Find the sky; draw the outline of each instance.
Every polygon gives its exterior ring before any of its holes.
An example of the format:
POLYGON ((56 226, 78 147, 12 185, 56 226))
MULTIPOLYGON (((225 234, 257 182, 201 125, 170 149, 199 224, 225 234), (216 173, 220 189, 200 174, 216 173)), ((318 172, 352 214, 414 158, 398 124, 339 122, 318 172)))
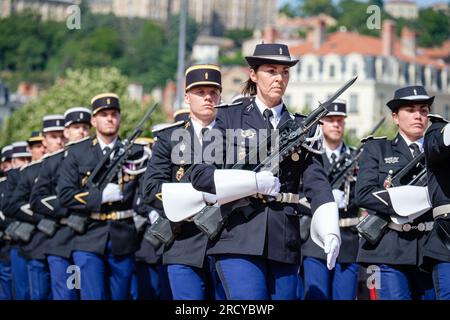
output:
MULTIPOLYGON (((416 0, 415 2, 421 7, 427 6, 436 3, 443 2, 447 2, 447 0, 416 0)), ((298 0, 278 0, 278 6, 280 6, 286 3, 289 3, 294 4, 298 3, 298 0)), ((334 2, 338 2, 335 0, 334 0, 334 2)), ((363 2, 365 2, 364 0, 363 2)))

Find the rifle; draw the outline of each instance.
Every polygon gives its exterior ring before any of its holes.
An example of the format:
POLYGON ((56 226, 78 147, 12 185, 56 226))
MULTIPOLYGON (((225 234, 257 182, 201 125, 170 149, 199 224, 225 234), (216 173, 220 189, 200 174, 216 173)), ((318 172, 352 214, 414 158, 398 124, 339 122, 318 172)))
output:
MULTIPOLYGON (((257 165, 253 169, 255 172, 264 170, 272 172, 274 175, 278 174, 280 164, 287 158, 299 150, 305 142, 309 135, 310 130, 315 127, 324 116, 330 111, 326 108, 356 81, 357 75, 341 87, 334 95, 329 98, 326 102, 322 103, 304 119, 299 123, 294 120, 289 120, 280 127, 280 146, 279 150, 266 157, 257 165)), ((224 226, 229 216, 235 209, 248 207, 250 202, 248 198, 244 198, 226 205, 227 210, 223 209, 219 206, 206 206, 192 218, 197 227, 211 239, 215 238, 224 226)), ((258 149, 266 148, 267 144, 267 138, 259 144, 260 145, 245 156, 244 159, 235 164, 231 169, 240 169, 244 167, 246 163, 255 163, 258 155, 258 149)), ((273 197, 268 199, 274 201, 273 197)))
POLYGON ((416 168, 420 167, 424 167, 424 166, 425 155, 423 151, 420 155, 414 158, 406 165, 394 175, 392 177, 392 172, 388 172, 390 173, 386 179, 386 188, 399 186, 404 185, 408 185, 412 182, 410 181, 405 183, 403 180, 404 178, 413 172, 416 168))
MULTIPOLYGON (((391 170, 385 181, 385 188, 395 187, 405 185, 426 186, 427 182, 427 173, 424 164, 425 155, 423 151, 420 155, 413 159, 393 176, 391 170), (403 179, 419 167, 423 167, 417 175, 413 175, 409 182, 404 183, 403 179)), ((383 214, 369 214, 355 227, 361 235, 363 237, 372 244, 376 244, 387 229, 390 220, 388 215, 383 214)))
MULTIPOLYGON (((158 105, 156 102, 151 109, 149 109, 133 131, 126 139, 122 141, 122 146, 116 146, 109 151, 96 166, 88 179, 86 184, 89 189, 95 188, 101 191, 115 178, 130 154, 135 140, 141 135, 145 123, 156 109, 158 105), (114 153, 113 158, 110 157, 114 153)), ((84 233, 88 219, 86 216, 71 214, 68 218, 67 225, 79 233, 84 233)))

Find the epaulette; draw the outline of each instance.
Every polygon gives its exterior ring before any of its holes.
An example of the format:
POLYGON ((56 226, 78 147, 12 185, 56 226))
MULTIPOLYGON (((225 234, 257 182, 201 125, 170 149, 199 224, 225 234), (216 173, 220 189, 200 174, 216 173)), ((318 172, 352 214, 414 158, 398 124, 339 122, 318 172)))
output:
POLYGON ((34 161, 31 162, 21 168, 20 167, 20 171, 24 170, 26 168, 30 167, 34 165, 42 162, 43 161, 42 157, 41 159, 34 161))
POLYGON ((42 157, 42 160, 49 158, 62 152, 64 152, 64 149, 60 149, 60 150, 50 153, 46 154, 42 157))
POLYGON ((182 120, 177 122, 170 124, 162 128, 159 128, 152 131, 154 133, 159 133, 166 130, 166 129, 173 128, 179 126, 184 125, 189 122, 187 121, 182 120))
POLYGON ((88 136, 84 138, 78 140, 72 141, 66 144, 66 147, 74 145, 87 140, 90 139, 90 136, 88 136))
POLYGON ((376 137, 372 135, 370 135, 360 140, 362 144, 363 143, 364 143, 370 140, 386 140, 387 138, 386 136, 382 136, 376 137))
POLYGON ((145 146, 155 142, 156 141, 152 138, 146 137, 140 137, 134 140, 134 144, 139 145, 145 146))
POLYGON ((437 114, 429 114, 428 117, 432 123, 437 123, 441 122, 444 123, 448 123, 450 122, 441 116, 437 114))

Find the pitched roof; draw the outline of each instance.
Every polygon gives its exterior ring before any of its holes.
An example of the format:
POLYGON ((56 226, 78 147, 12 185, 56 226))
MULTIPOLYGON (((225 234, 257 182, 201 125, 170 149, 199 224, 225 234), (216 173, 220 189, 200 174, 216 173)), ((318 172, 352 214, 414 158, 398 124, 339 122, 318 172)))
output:
MULTIPOLYGON (((291 55, 300 56, 307 54, 325 55, 329 54, 346 55, 356 53, 363 55, 380 56, 383 54, 382 39, 377 37, 364 35, 354 32, 340 31, 328 35, 327 39, 324 42, 318 49, 314 49, 312 42, 306 42, 290 48, 291 55)), ((424 65, 432 65, 439 68, 449 66, 440 58, 450 56, 450 41, 440 48, 428 49, 418 48, 416 56, 414 57, 406 55, 402 52, 400 41, 397 39, 394 45, 394 56, 403 61, 410 62, 415 62, 424 65)))

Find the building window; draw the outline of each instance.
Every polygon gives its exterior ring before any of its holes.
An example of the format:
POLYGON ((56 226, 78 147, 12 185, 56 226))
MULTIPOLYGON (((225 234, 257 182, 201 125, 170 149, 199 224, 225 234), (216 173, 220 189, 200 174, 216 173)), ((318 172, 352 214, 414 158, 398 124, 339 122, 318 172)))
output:
POLYGON ((313 69, 312 65, 308 65, 307 68, 307 78, 310 79, 313 77, 313 69))
POLYGON ((358 95, 356 94, 352 94, 350 95, 349 106, 349 113, 355 114, 358 113, 358 95))
POLYGON ((449 119, 450 115, 450 106, 448 105, 447 104, 444 108, 443 116, 445 119, 449 119))
POLYGON ((329 68, 329 74, 330 78, 334 78, 335 76, 335 65, 330 65, 329 68))
POLYGON ((354 63, 353 62, 351 70, 352 74, 352 76, 356 76, 357 74, 357 69, 358 71, 357 65, 358 64, 354 63))

